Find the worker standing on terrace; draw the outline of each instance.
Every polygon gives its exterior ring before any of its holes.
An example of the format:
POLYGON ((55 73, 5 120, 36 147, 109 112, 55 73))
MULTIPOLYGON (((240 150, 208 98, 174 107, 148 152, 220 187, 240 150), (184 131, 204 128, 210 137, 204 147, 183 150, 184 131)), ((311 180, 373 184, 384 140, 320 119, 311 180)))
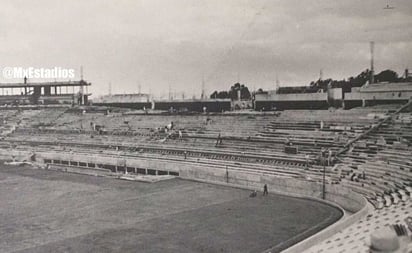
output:
POLYGON ((285 143, 286 146, 293 146, 293 144, 289 137, 287 137, 285 143))
POLYGON ((222 144, 222 139, 220 134, 219 132, 217 139, 216 146, 215 144, 216 147, 221 144, 222 144))
POLYGON ((263 196, 268 195, 268 188, 266 183, 263 188, 264 188, 263 191, 263 196))
POLYGON ((328 166, 330 166, 332 161, 332 151, 333 150, 329 149, 328 154, 328 166))

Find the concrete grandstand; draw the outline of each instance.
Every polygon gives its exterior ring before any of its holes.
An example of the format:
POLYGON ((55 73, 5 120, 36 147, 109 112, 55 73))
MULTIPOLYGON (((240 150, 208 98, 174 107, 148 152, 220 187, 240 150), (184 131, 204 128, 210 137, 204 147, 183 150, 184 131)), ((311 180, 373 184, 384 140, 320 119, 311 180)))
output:
MULTIPOLYGON (((208 113, 188 115, 155 112, 131 111, 123 109, 107 113, 89 107, 77 108, 6 108, 1 111, 1 157, 6 160, 25 161, 41 168, 78 173, 122 178, 126 173, 129 179, 138 180, 141 175, 163 176, 167 175, 191 180, 261 191, 265 183, 273 193, 319 200, 338 206, 345 213, 340 220, 318 233, 308 234, 292 247, 289 243, 286 252, 327 252, 345 250, 350 244, 354 251, 366 251, 371 245, 370 234, 380 227, 397 223, 405 223, 404 219, 410 216, 410 197, 412 193, 412 161, 410 157, 412 138, 412 126, 411 101, 405 103, 343 110, 339 109, 323 110, 292 110, 277 112, 240 114, 236 113, 208 113), (354 230, 363 235, 354 238, 344 234, 354 230), (341 243, 329 243, 332 239, 341 243)), ((273 242, 266 252, 274 252, 285 249, 283 242, 273 242)))

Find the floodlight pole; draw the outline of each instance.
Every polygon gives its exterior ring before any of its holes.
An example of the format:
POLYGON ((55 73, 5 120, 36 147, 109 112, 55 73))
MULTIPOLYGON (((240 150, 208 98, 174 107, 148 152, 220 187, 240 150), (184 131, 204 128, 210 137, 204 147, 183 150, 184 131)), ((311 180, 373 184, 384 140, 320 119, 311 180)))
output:
POLYGON ((325 163, 323 166, 323 199, 325 199, 325 174, 326 172, 325 167, 325 163))
POLYGON ((325 194, 326 192, 325 185, 326 187, 325 182, 326 184, 325 179, 326 169, 324 155, 322 152, 322 156, 323 170, 323 183, 322 198, 325 199, 325 194))
POLYGON ((228 166, 226 166, 226 182, 229 183, 229 177, 228 166))

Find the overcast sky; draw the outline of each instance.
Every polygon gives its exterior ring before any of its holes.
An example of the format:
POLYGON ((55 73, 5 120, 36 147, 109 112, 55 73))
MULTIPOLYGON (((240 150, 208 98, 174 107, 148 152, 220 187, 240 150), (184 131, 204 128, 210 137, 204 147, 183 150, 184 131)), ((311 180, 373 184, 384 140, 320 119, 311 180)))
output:
MULTIPOLYGON (((208 95, 214 90, 226 90, 238 80, 251 88, 273 89, 277 75, 281 85, 302 85, 318 78, 321 68, 325 78, 341 79, 356 74, 369 67, 369 41, 375 41, 375 67, 378 72, 389 68, 401 73, 407 67, 412 68, 412 0, 406 0, 246 0, 115 0, 107 1, 95 0, 61 1, 51 0, 24 1, 14 0, 2 0, 0 4, 0 67, 11 66, 47 68, 60 67, 76 69, 76 78, 80 78, 79 67, 83 65, 85 79, 92 82, 92 91, 95 96, 107 93, 110 81, 113 93, 136 92, 140 83, 142 92, 150 92, 160 95, 166 95, 170 86, 174 92, 185 92, 186 96, 199 95, 203 75, 208 95), (383 8, 388 4, 396 8, 388 10, 383 8)), ((1 77, 0 82, 21 81, 17 80, 5 80, 1 77)))

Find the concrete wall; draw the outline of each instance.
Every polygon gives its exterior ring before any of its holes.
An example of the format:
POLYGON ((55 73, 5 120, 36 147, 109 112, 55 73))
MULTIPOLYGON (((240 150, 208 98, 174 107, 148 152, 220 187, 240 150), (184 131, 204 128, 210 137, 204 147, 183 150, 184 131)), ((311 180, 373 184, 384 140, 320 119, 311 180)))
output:
POLYGON ((148 109, 163 110, 168 110, 172 107, 176 110, 186 110, 190 111, 203 112, 203 107, 206 107, 208 112, 214 112, 231 111, 231 99, 219 99, 197 100, 181 100, 159 101, 154 101, 150 102, 146 101, 144 102, 140 101, 136 101, 132 102, 133 99, 127 99, 123 100, 119 98, 118 101, 113 101, 114 99, 109 101, 99 100, 93 101, 93 105, 102 106, 108 106, 124 108, 139 109, 143 109, 144 107, 148 109))
POLYGON ((303 93, 299 94, 256 94, 255 99, 256 97, 256 101, 326 101, 328 97, 328 93, 303 93))
POLYGON ((408 100, 411 96, 412 98, 412 92, 351 92, 349 93, 345 93, 345 100, 399 100, 403 101, 404 100, 408 100))
POLYGON ((412 92, 363 92, 354 90, 356 91, 344 94, 345 97, 343 103, 343 107, 346 109, 362 106, 371 106, 379 104, 406 103, 412 96, 412 92))
POLYGON ((330 88, 327 93, 310 93, 288 94, 276 94, 272 93, 264 94, 255 94, 255 110, 269 110, 276 109, 280 110, 289 109, 326 109, 330 106, 339 107, 350 108, 362 106, 366 106, 379 104, 398 103, 403 103, 408 101, 412 96, 412 91, 407 90, 399 91, 363 91, 358 88, 352 88, 352 92, 343 93, 342 88, 330 88))
POLYGON ((343 96, 343 92, 342 88, 332 88, 328 89, 328 98, 329 104, 335 107, 341 107, 342 105, 343 96))
POLYGON ((12 95, 4 96, 0 95, 0 105, 8 104, 12 104, 16 103, 16 101, 21 104, 30 104, 30 102, 31 96, 20 96, 12 95))
POLYGON ((94 102, 99 103, 106 103, 104 104, 111 103, 149 103, 150 98, 150 94, 116 94, 114 95, 108 95, 94 99, 94 102))
MULTIPOLYGON (((250 189, 262 190, 264 183, 268 185, 269 192, 298 197, 302 197, 313 198, 319 200, 322 196, 322 185, 319 183, 311 182, 300 179, 288 178, 281 178, 274 175, 241 171, 240 169, 228 168, 224 166, 214 166, 209 164, 193 162, 188 162, 180 160, 169 160, 142 158, 127 158, 127 162, 124 157, 92 156, 85 154, 75 154, 51 152, 36 152, 37 160, 48 159, 72 160, 73 161, 100 164, 107 164, 117 166, 128 166, 142 168, 147 168, 153 170, 178 172, 180 177, 186 179, 243 188, 250 189)), ((345 214, 343 219, 323 230, 286 250, 286 252, 293 253, 299 252, 310 247, 336 233, 341 229, 355 222, 367 214, 368 210, 368 205, 365 199, 360 195, 340 185, 326 185, 326 202, 334 203, 353 214, 349 216, 345 214)), ((15 151, 4 149, 0 149, 0 159, 10 159, 11 155, 15 156, 18 159, 28 159, 33 152, 27 151, 15 151)), ((82 173, 77 169, 68 171, 76 173, 82 173)), ((98 172, 91 171, 85 174, 93 174, 98 172)))
POLYGON ((287 109, 296 110, 324 110, 329 108, 329 105, 327 100, 321 101, 271 101, 267 100, 269 101, 255 101, 255 110, 260 111, 268 111, 276 109, 277 110, 289 110, 287 109))
MULTIPOLYGON (((218 168, 202 167, 194 168, 190 167, 180 170, 180 176, 184 178, 198 180, 208 182, 212 182, 225 183, 252 189, 262 190, 264 184, 267 184, 270 192, 295 196, 317 198, 322 198, 322 185, 318 183, 306 181, 300 179, 288 178, 281 178, 274 175, 255 174, 229 169, 228 172, 228 178, 227 176, 225 168, 218 168)), ((336 203, 343 208, 351 212, 356 212, 363 208, 366 203, 363 198, 363 197, 340 185, 326 185, 326 200, 336 203)))
POLYGON ((343 93, 342 88, 331 88, 329 89, 328 90, 328 95, 329 99, 338 100, 342 100, 343 98, 343 93))
MULTIPOLYGON (((76 154, 57 152, 36 152, 36 160, 41 162, 45 159, 52 160, 75 161, 80 162, 118 166, 123 167, 125 164, 129 167, 147 168, 152 170, 156 170, 178 172, 182 178, 212 182, 221 183, 225 183, 247 188, 261 190, 264 184, 268 185, 271 192, 296 196, 302 196, 316 198, 322 198, 322 184, 307 181, 299 179, 278 177, 274 175, 248 172, 243 171, 232 166, 228 168, 222 165, 212 165, 205 163, 181 160, 165 159, 157 159, 142 157, 127 157, 113 156, 82 154, 76 154)), ((361 209, 365 203, 362 197, 354 193, 350 190, 339 185, 326 185, 326 199, 338 204, 345 209, 351 212, 355 212, 361 209)), ((0 149, 0 159, 10 159, 14 155, 19 162, 24 159, 28 160, 33 151, 15 151, 4 149, 0 149)))
POLYGON ((206 108, 208 112, 214 112, 231 111, 231 103, 230 99, 213 99, 209 100, 182 100, 160 101, 154 101, 154 109, 159 110, 168 110, 172 107, 176 110, 181 110, 186 109, 189 111, 203 112, 203 107, 207 107, 206 108))
POLYGON ((123 108, 138 109, 144 109, 142 108, 150 109, 152 106, 153 105, 149 102, 132 102, 134 103, 124 102, 119 103, 111 102, 93 102, 93 105, 100 106, 106 106, 123 108))
POLYGON ((256 94, 255 99, 255 110, 271 110, 275 108, 279 110, 292 109, 326 109, 329 107, 328 102, 328 93, 304 93, 300 94, 256 94))

